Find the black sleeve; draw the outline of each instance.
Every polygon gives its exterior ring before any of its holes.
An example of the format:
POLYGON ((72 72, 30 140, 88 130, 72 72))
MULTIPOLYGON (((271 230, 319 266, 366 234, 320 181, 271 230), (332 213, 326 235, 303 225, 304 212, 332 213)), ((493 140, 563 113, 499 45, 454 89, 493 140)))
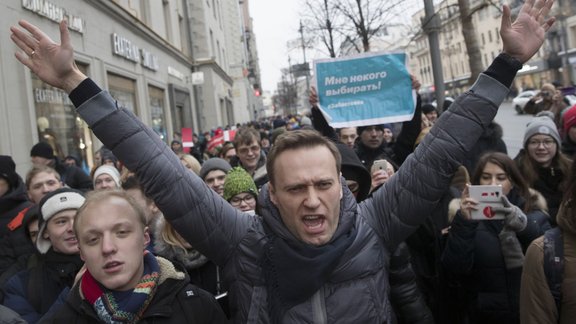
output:
POLYGON ((423 295, 416 284, 416 276, 411 265, 411 261, 409 249, 405 243, 401 243, 390 258, 390 270, 389 274, 390 286, 390 300, 396 315, 400 323, 434 324, 432 313, 427 306, 423 295))
POLYGON ((478 225, 478 221, 471 221, 465 220, 461 214, 459 209, 452 223, 445 248, 442 255, 441 261, 444 268, 455 274, 469 274, 472 269, 473 269, 475 256, 475 243, 476 229, 478 225))
POLYGON ((421 131, 422 111, 422 103, 421 96, 417 94, 417 101, 414 116, 411 120, 407 121, 402 124, 402 128, 400 133, 393 148, 394 152, 395 161, 398 166, 401 166, 406 159, 414 150, 414 145, 417 138, 421 131))
POLYGON ((324 136, 337 143, 339 142, 339 140, 335 130, 328 124, 324 116, 318 107, 311 107, 311 118, 314 129, 321 133, 324 136))

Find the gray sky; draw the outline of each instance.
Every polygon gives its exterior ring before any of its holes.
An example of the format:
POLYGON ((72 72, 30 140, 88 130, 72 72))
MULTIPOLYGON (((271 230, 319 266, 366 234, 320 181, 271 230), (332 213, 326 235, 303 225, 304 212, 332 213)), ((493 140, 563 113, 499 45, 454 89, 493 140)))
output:
MULTIPOLYGON (((302 0, 249 0, 250 12, 253 22, 258 51, 262 82, 263 91, 274 91, 281 76, 281 69, 288 67, 288 57, 290 57, 293 63, 303 63, 301 48, 289 50, 286 43, 300 38, 298 31, 300 18, 299 11, 303 10, 302 0)), ((315 59, 325 58, 326 56, 320 52, 311 50, 307 50, 306 55, 306 59, 310 62, 315 59)), ((423 7, 423 0, 406 0, 406 7, 423 7)))

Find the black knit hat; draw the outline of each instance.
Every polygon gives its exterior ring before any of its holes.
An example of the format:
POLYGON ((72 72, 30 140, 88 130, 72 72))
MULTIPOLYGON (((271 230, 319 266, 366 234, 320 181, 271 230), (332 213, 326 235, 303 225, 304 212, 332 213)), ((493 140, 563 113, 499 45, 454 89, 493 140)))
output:
POLYGON ((434 105, 430 104, 423 104, 421 110, 422 108, 422 113, 426 114, 431 113, 431 112, 436 110, 436 107, 434 105))
POLYGON ((13 160, 10 156, 0 155, 0 178, 5 179, 8 183, 10 187, 9 191, 17 187, 18 185, 18 175, 15 170, 15 164, 13 160))
POLYGON ((369 127, 374 127, 379 130, 383 130, 385 128, 383 124, 376 124, 378 125, 365 126, 361 126, 357 127, 357 134, 360 135, 361 135, 363 131, 367 129, 369 127))
POLYGON ((36 156, 38 157, 42 157, 47 159, 51 159, 54 158, 54 152, 52 147, 48 143, 44 142, 39 142, 33 146, 30 152, 30 156, 32 157, 36 156))

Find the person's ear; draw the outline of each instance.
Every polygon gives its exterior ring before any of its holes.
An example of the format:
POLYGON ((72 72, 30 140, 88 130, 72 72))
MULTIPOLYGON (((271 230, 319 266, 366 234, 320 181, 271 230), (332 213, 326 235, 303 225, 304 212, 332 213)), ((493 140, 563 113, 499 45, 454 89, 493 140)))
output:
POLYGON ((273 185, 269 182, 268 187, 268 188, 270 199, 274 205, 277 205, 277 202, 276 191, 273 185))
POLYGON ((48 240, 50 236, 49 237, 49 233, 45 230, 42 235, 42 238, 48 240))
POLYGON ((145 248, 149 245, 150 241, 149 227, 147 225, 144 229, 144 234, 143 232, 144 238, 144 242, 143 249, 147 249, 145 248))

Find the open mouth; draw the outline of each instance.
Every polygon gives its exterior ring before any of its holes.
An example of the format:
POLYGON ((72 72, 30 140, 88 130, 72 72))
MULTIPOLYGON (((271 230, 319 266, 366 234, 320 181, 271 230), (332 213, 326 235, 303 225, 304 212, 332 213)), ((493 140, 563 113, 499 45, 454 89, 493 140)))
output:
POLYGON ((311 215, 309 216, 304 216, 302 219, 307 231, 311 233, 315 233, 322 232, 323 230, 323 226, 325 222, 325 218, 322 216, 315 215, 311 215))

